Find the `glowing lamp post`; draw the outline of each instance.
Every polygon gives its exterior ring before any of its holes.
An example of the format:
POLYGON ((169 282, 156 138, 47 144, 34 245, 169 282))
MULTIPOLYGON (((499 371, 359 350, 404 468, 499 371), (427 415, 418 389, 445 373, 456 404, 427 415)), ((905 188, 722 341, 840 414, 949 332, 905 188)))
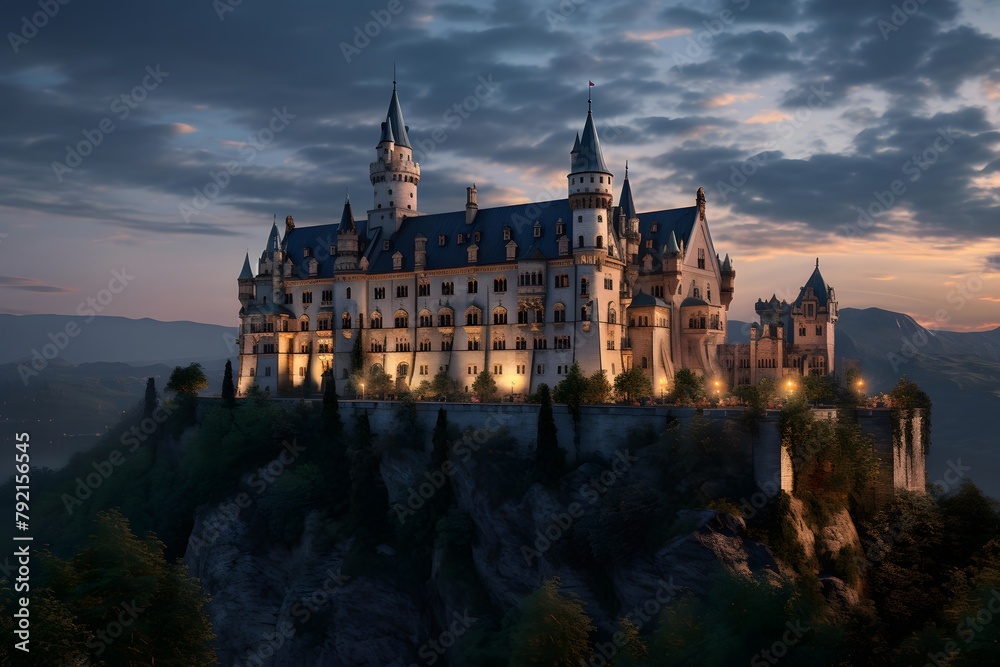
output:
POLYGON ((665 397, 666 378, 660 378, 659 382, 661 390, 661 402, 665 397))
POLYGON ((365 383, 361 381, 360 385, 362 397, 362 400, 364 400, 365 394, 365 383))

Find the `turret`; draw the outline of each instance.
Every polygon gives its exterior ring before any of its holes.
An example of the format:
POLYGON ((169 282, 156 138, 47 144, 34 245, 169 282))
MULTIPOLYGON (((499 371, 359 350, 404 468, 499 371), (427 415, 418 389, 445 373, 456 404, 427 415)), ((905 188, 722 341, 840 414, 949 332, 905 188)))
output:
POLYGON ((358 266, 359 246, 359 237, 357 228, 353 216, 349 196, 347 196, 337 234, 337 255, 334 266, 334 271, 348 271, 357 270, 358 266))
POLYGON ((242 308, 248 306, 255 298, 255 279, 249 260, 249 256, 247 252, 242 270, 238 278, 239 294, 239 298, 242 308))
POLYGON ((678 245, 676 237, 673 230, 671 230, 667 243, 664 248, 662 257, 663 267, 663 272, 668 293, 672 295, 676 293, 682 277, 683 265, 683 253, 678 245))
POLYGON ((609 237, 610 209, 613 205, 613 177, 604 160, 592 112, 589 108, 583 132, 577 139, 571 152, 571 170, 567 177, 569 200, 574 216, 572 228, 574 236, 572 240, 574 249, 606 248, 609 237))
POLYGON ((374 206, 368 213, 368 224, 370 228, 386 227, 390 233, 398 230, 404 218, 417 214, 417 192, 420 176, 419 164, 413 160, 413 151, 408 138, 408 127, 404 122, 394 80, 392 94, 385 121, 381 125, 380 138, 376 148, 376 160, 370 164, 370 180, 374 189, 374 206))
POLYGON ((734 293, 734 283, 736 273, 729 256, 727 253, 720 269, 721 281, 720 285, 721 297, 720 295, 722 305, 728 309, 733 299, 734 293))

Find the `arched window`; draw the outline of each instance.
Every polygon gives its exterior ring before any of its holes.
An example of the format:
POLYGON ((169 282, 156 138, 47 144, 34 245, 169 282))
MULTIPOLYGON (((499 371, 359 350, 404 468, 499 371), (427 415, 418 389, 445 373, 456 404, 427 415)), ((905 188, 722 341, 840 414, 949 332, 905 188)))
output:
POLYGON ((580 284, 580 292, 581 296, 587 296, 589 293, 589 282, 587 277, 581 277, 580 284))
POLYGON ((403 310, 397 310, 394 316, 394 324, 395 328, 408 328, 408 314, 403 310))
POLYGON ((382 329, 382 316, 380 312, 376 311, 370 317, 371 329, 382 329))
POLYGON ((344 312, 342 315, 342 329, 348 330, 352 328, 352 319, 350 313, 344 312))
MULTIPOLYGON (((598 215, 597 219, 598 223, 602 223, 603 221, 603 217, 602 215, 598 215)), ((603 201, 602 199, 602 203, 603 205, 603 201)))
POLYGON ((494 279, 493 288, 494 292, 506 292, 507 288, 507 279, 504 277, 501 277, 494 279))
POLYGON ((595 244, 597 248, 602 248, 603 246, 603 236, 599 235, 596 238, 596 244, 595 244))
POLYGON ((481 321, 481 312, 478 308, 472 307, 466 311, 466 326, 476 326, 480 325, 481 321))
POLYGON ((648 367, 648 361, 647 357, 642 357, 641 362, 641 368, 643 369, 647 369, 648 367))
POLYGON ((584 237, 585 236, 581 235, 578 238, 578 247, 582 248, 584 245, 584 237))
POLYGON ((565 306, 561 303, 557 303, 554 307, 554 322, 566 322, 565 306))
POLYGON ((504 325, 508 323, 508 314, 506 309, 502 307, 498 307, 493 310, 493 325, 504 325))
POLYGON ((429 327, 433 326, 433 318, 431 313, 427 310, 421 310, 418 316, 418 327, 429 327))
POLYGON ((405 362, 401 362, 403 363, 398 364, 396 371, 396 377, 400 379, 404 379, 408 377, 408 364, 405 362))
POLYGON ((299 331, 309 331, 310 325, 308 317, 305 316, 300 319, 299 324, 299 331))
POLYGON ((617 320, 616 312, 615 308, 609 304, 608 319, 608 323, 612 324, 616 324, 616 318, 617 320))
POLYGON ((443 327, 449 327, 454 325, 454 311, 449 308, 443 308, 438 311, 438 326, 443 327))
POLYGON ((350 287, 347 287, 346 290, 346 299, 351 299, 351 296, 352 292, 350 287))

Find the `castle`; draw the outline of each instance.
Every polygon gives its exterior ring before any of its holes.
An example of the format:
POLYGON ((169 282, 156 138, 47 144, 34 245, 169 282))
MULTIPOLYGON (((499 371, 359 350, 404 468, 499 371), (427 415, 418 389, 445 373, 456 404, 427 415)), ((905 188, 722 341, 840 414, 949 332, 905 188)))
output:
POLYGON ((752 327, 749 344, 727 344, 727 312, 734 295, 735 270, 728 254, 721 261, 709 233, 704 190, 698 189, 694 206, 637 213, 627 170, 616 200, 614 176, 604 160, 590 101, 582 134, 578 133, 572 147, 565 199, 480 209, 475 183, 466 188, 465 210, 427 215, 418 211, 419 174, 395 85, 369 171, 375 199, 365 221, 356 220, 348 197, 339 223, 298 228, 288 215, 283 235, 274 223, 255 272, 247 254, 239 279, 240 320, 238 392, 243 395, 254 385, 274 395, 318 391, 328 373, 341 380, 350 377, 355 340, 360 337, 365 371, 377 367, 393 377, 398 388, 414 388, 443 371, 469 391, 479 372, 491 371, 502 393, 525 395, 544 383, 554 387, 575 361, 586 374, 604 370, 609 380, 635 366, 648 376, 656 393, 670 392, 675 371, 685 367, 728 387, 755 382, 762 377, 833 373, 837 301, 817 266, 794 303, 758 300, 759 325, 752 327))

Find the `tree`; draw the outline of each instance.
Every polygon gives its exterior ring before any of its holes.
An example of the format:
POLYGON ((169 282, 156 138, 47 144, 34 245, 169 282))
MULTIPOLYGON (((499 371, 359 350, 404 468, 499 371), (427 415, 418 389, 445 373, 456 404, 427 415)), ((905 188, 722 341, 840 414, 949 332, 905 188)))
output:
POLYGON ((837 393, 837 387, 835 381, 832 376, 807 375, 802 378, 803 390, 807 401, 816 405, 823 403, 829 403, 835 400, 837 393))
POLYGON ((582 372, 578 363, 574 362, 562 381, 556 386, 553 392, 553 399, 557 402, 566 404, 572 418, 574 429, 573 439, 575 452, 579 457, 580 447, 580 423, 582 415, 581 406, 585 399, 588 387, 588 381, 582 372))
POLYGON ((564 450, 558 446, 557 431, 554 419, 550 393, 548 385, 543 383, 538 387, 538 393, 540 404, 537 427, 535 471, 535 479, 547 485, 552 485, 559 479, 564 467, 566 454, 564 450))
POLYGON ((380 473, 380 455, 374 450, 373 441, 374 436, 367 411, 361 411, 356 418, 356 430, 353 447, 349 451, 351 470, 350 511, 355 529, 370 540, 374 538, 382 532, 389 509, 387 489, 380 473))
POLYGON ((652 393, 652 383, 639 367, 634 367, 615 377, 614 389, 620 401, 629 403, 634 402, 642 398, 648 398, 652 393))
POLYGON ((463 392, 457 381, 453 379, 444 371, 439 371, 434 377, 431 385, 431 389, 434 395, 448 401, 455 400, 461 396, 463 392))
POLYGON ((144 399, 143 416, 146 417, 151 417, 157 405, 157 393, 155 385, 155 379, 149 376, 146 386, 144 399))
POLYGON ((565 595, 560 592, 561 582, 557 576, 545 581, 540 588, 524 600, 520 622, 514 631, 511 642, 511 664, 521 667, 575 667, 581 664, 587 664, 591 655, 589 637, 596 630, 593 622, 584 610, 585 603, 576 595, 565 595))
POLYGON ((165 390, 174 392, 180 396, 191 397, 196 397, 199 391, 208 387, 208 381, 199 363, 195 362, 186 367, 176 366, 170 377, 165 390))
POLYGON ((354 335, 354 340, 350 356, 352 373, 357 374, 362 372, 365 360, 365 355, 363 347, 363 328, 360 324, 354 335))
POLYGON ((332 371, 326 371, 326 384, 324 389, 322 407, 322 417, 324 433, 328 438, 339 438, 342 428, 342 421, 339 412, 339 401, 336 388, 336 381, 332 371))
POLYGON ((676 401, 682 403, 694 403, 705 397, 704 379, 685 367, 676 371, 674 377, 674 383, 673 396, 676 401))
POLYGON ((497 402, 499 393, 496 382, 492 374, 487 370, 483 370, 476 378, 472 386, 472 390, 478 398, 480 402, 497 402))
POLYGON ((386 373, 379 365, 373 365, 364 380, 365 384, 365 396, 371 398, 384 399, 386 395, 390 393, 394 390, 395 386, 391 376, 386 373))
POLYGON ((604 369, 596 371, 587 379, 587 386, 584 398, 584 403, 593 404, 607 403, 612 393, 613 389, 607 378, 607 373, 604 369))
POLYGON ((432 465, 435 469, 440 469, 448 458, 449 451, 448 442, 448 424, 447 413, 443 407, 439 409, 434 431, 432 437, 433 448, 431 457, 432 465))
POLYGON ((222 401, 227 407, 232 408, 236 406, 235 389, 233 379, 233 371, 231 361, 227 360, 226 362, 221 394, 222 401))

